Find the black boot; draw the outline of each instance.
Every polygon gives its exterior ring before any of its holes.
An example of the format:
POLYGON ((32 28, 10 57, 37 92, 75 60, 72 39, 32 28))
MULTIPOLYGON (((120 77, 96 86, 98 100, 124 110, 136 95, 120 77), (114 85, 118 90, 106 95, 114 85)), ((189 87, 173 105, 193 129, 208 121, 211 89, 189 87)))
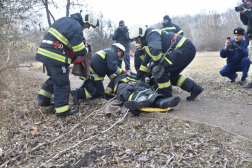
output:
POLYGON ((195 83, 192 88, 191 91, 191 95, 187 97, 187 100, 190 101, 196 99, 196 98, 200 93, 201 95, 201 92, 205 89, 199 85, 195 83))
POLYGON ((80 104, 79 101, 77 90, 78 89, 71 89, 71 94, 73 98, 74 102, 74 104, 79 105, 80 104))
POLYGON ((69 109, 68 111, 61 113, 56 113, 56 116, 59 118, 64 118, 68 116, 79 112, 79 110, 78 109, 74 109, 74 110, 69 109))
POLYGON ((153 105, 160 108, 165 109, 169 107, 173 107, 177 106, 177 105, 180 101, 180 97, 176 96, 174 97, 165 98, 161 97, 158 97, 154 100, 153 105))
POLYGON ((144 107, 150 107, 151 103, 149 100, 137 101, 138 100, 133 100, 131 101, 126 101, 124 104, 124 106, 128 109, 132 110, 136 110, 144 107))
POLYGON ((191 95, 187 97, 187 100, 190 101, 195 99, 204 89, 205 88, 203 88, 198 84, 194 81, 188 78, 186 78, 181 87, 184 90, 191 93, 191 95))
POLYGON ((53 102, 49 102, 40 100, 38 100, 38 106, 44 107, 53 106, 54 106, 54 103, 53 102))

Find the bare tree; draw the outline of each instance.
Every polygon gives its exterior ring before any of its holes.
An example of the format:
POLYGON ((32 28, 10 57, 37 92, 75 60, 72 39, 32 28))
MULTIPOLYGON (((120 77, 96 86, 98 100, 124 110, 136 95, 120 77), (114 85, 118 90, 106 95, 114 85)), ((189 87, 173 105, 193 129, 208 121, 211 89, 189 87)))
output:
POLYGON ((99 15, 99 20, 100 24, 98 28, 91 30, 88 31, 87 38, 88 42, 92 45, 93 52, 95 52, 103 49, 108 47, 114 43, 113 39, 112 41, 112 36, 114 32, 115 28, 115 23, 114 23, 109 19, 105 19, 105 18, 102 12, 101 12, 97 15, 99 15))

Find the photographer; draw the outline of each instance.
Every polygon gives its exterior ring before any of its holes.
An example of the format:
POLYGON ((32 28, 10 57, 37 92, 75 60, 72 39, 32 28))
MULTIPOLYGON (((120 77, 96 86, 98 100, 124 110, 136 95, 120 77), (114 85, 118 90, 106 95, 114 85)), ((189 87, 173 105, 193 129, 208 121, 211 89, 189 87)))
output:
MULTIPOLYGON (((128 28, 125 24, 123 20, 122 19, 119 23, 119 26, 115 31, 112 37, 112 40, 116 40, 116 43, 120 43, 121 44, 125 47, 126 51, 125 58, 124 57, 125 66, 125 70, 131 70, 130 67, 130 56, 129 52, 130 48, 130 41, 128 35, 128 28)), ((121 68, 122 62, 123 61, 118 59, 117 62, 118 67, 121 68)))
POLYGON ((236 79, 238 75, 236 72, 241 72, 242 70, 243 74, 240 83, 242 85, 246 83, 246 79, 248 75, 247 76, 250 66, 250 61, 248 57, 247 44, 245 40, 243 39, 244 35, 245 32, 243 28, 237 27, 239 28, 234 29, 234 35, 235 39, 230 40, 230 38, 227 39, 223 48, 220 52, 220 56, 223 58, 227 58, 226 63, 227 61, 227 65, 226 65, 221 69, 220 74, 229 78, 231 83, 235 82, 235 78, 236 79))

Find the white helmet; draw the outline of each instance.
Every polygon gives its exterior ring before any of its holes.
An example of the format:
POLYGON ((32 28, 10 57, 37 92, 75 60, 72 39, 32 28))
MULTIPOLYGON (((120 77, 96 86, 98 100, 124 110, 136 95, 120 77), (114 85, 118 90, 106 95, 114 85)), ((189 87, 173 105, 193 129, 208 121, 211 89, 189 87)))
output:
POLYGON ((115 44, 111 44, 117 46, 119 49, 123 51, 123 56, 120 58, 118 59, 123 60, 125 56, 125 48, 122 44, 118 43, 113 43, 115 44))
POLYGON ((99 22, 98 18, 96 14, 92 9, 87 8, 85 9, 80 11, 80 13, 82 17, 84 23, 89 23, 91 27, 92 26, 94 28, 98 26, 99 26, 99 22))
POLYGON ((129 37, 131 42, 133 42, 138 36, 143 37, 145 34, 146 29, 147 29, 145 25, 141 24, 135 24, 137 25, 132 26, 129 31, 129 37))

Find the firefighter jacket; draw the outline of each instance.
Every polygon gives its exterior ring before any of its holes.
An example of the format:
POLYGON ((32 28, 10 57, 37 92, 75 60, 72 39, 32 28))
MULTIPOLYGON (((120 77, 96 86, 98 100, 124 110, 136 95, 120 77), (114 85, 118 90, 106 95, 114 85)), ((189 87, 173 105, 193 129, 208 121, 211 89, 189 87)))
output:
POLYGON ((134 54, 134 64, 136 71, 138 71, 140 67, 143 60, 144 60, 145 54, 145 50, 136 50, 134 54))
MULTIPOLYGON (((145 47, 146 55, 141 65, 139 70, 137 71, 137 75, 139 78, 143 77, 145 73, 147 73, 149 68, 147 66, 151 59, 153 60, 155 65, 159 64, 162 58, 162 57, 170 47, 172 43, 173 40, 174 42, 171 49, 172 51, 170 54, 177 52, 179 48, 181 48, 185 46, 189 41, 188 39, 184 37, 179 35, 174 36, 176 35, 173 33, 168 33, 164 31, 160 30, 153 30, 149 28, 147 28, 145 35, 145 47), (174 40, 174 37, 176 37, 176 40, 174 40)), ((169 55, 167 55, 163 58, 165 58, 163 62, 167 61, 168 63, 172 65, 173 64, 175 60, 173 60, 169 59, 169 55)))
POLYGON ((227 58, 227 61, 226 59, 227 64, 239 64, 241 61, 243 57, 248 57, 247 45, 248 45, 244 39, 241 40, 237 42, 236 43, 235 39, 230 40, 232 41, 230 42, 235 43, 241 48, 236 51, 229 46, 226 51, 224 48, 225 48, 225 44, 220 52, 220 56, 223 58, 227 58))
POLYGON ((101 50, 92 55, 92 59, 90 71, 93 74, 89 74, 92 76, 96 78, 103 78, 107 75, 110 79, 111 80, 116 76, 122 73, 124 73, 124 71, 117 66, 117 61, 118 57, 117 53, 118 51, 118 47, 113 45, 103 50, 101 50))
POLYGON ((81 15, 78 13, 71 15, 71 17, 64 17, 59 19, 54 22, 47 33, 44 37, 38 49, 36 56, 36 60, 42 62, 42 63, 57 66, 63 66, 71 64, 72 59, 70 55, 70 50, 73 50, 74 56, 86 56, 89 51, 88 47, 84 45, 83 40, 83 30, 82 25, 85 23, 83 23, 81 15))
MULTIPOLYGON (((119 84, 124 83, 131 82, 129 81, 137 82, 142 80, 138 80, 131 78, 130 77, 127 73, 122 73, 124 74, 121 74, 112 79, 109 83, 105 91, 105 94, 112 95, 114 94, 112 93, 116 93, 117 89, 119 85, 119 84)), ((130 72, 131 75, 135 75, 134 73, 130 72)))
POLYGON ((184 35, 184 34, 180 27, 177 25, 173 23, 172 24, 170 19, 168 23, 169 24, 164 24, 163 22, 163 27, 160 29, 166 31, 166 32, 170 32, 178 34, 182 36, 184 35))

